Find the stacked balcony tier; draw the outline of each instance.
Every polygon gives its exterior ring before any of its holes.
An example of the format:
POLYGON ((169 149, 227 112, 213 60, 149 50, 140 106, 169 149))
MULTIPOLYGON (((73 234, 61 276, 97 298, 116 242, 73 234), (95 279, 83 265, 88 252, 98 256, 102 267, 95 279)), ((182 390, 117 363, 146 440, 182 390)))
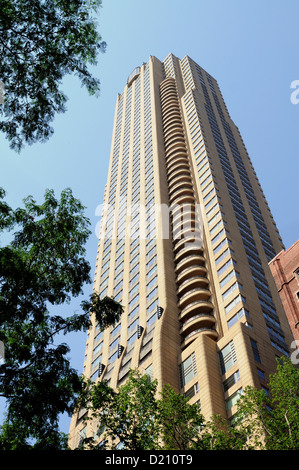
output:
POLYGON ((202 242, 196 235, 201 232, 196 214, 196 204, 188 154, 187 150, 179 100, 174 79, 168 78, 161 83, 160 88, 166 165, 168 182, 168 191, 171 214, 171 219, 173 242, 173 248, 177 287, 178 306, 180 311, 179 317, 181 325, 180 332, 182 340, 182 347, 186 347, 201 334, 207 334, 215 340, 218 336, 215 327, 214 307, 212 302, 202 242))

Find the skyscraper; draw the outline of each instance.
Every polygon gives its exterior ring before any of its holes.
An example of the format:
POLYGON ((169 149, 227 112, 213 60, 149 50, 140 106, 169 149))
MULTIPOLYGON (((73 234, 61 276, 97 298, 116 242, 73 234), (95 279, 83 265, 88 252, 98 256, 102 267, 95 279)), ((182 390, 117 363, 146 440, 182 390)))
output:
MULTIPOLYGON (((293 339, 268 263, 284 247, 237 127, 230 117, 216 80, 186 55, 181 61, 171 53, 163 62, 154 57, 132 72, 123 91, 117 98, 108 177, 105 194, 93 289, 102 296, 112 296, 124 306, 124 312, 118 325, 103 332, 99 331, 95 322, 89 332, 83 374, 93 380, 107 379, 113 388, 125 382, 130 369, 138 368, 158 380, 159 388, 167 383, 194 402, 198 402, 205 417, 220 413, 229 420, 233 418, 236 400, 246 385, 266 387, 269 372, 274 372, 276 356, 289 353, 289 346, 293 339)), ((95 430, 82 422, 83 410, 73 417, 70 432, 70 443, 75 448, 82 434, 92 435, 95 430)))

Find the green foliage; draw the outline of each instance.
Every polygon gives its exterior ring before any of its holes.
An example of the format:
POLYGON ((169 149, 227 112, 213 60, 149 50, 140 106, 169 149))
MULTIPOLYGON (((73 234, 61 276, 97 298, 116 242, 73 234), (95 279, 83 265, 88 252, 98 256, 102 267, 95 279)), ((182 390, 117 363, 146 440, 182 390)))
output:
POLYGON ((72 413, 75 401, 83 386, 83 380, 71 366, 68 358, 69 348, 65 343, 55 344, 58 335, 87 329, 90 324, 90 313, 92 308, 96 306, 96 315, 100 325, 104 327, 115 322, 122 311, 122 307, 112 299, 100 299, 96 294, 82 304, 82 313, 67 316, 64 311, 62 315, 50 313, 49 306, 66 306, 73 297, 83 293, 83 284, 91 282, 89 264, 85 259, 85 244, 90 233, 88 220, 84 215, 84 208, 80 202, 72 196, 71 189, 63 191, 59 201, 55 197, 52 190, 46 191, 44 203, 39 206, 30 196, 24 200, 24 208, 19 208, 14 211, 3 201, 0 206, 1 230, 15 228, 10 244, 0 248, 0 338, 5 348, 5 362, 0 367, 0 395, 6 398, 8 406, 7 418, 1 429, 0 444, 1 448, 22 448, 28 446, 29 438, 34 440, 36 448, 57 448, 66 440, 59 435, 58 420, 61 413, 72 413))
MULTIPOLYGON (((157 407, 155 396, 157 385, 157 381, 151 382, 147 375, 142 375, 137 371, 131 371, 129 378, 126 383, 118 388, 117 392, 110 388, 105 381, 94 385, 89 384, 89 388, 85 396, 85 406, 90 410, 89 419, 95 419, 98 424, 98 431, 104 431, 104 437, 103 439, 105 448, 114 449, 119 441, 128 450, 144 450, 155 449, 158 444, 158 430, 155 418, 157 407)), ((99 446, 93 442, 93 438, 85 441, 89 448, 97 449, 103 448, 103 444, 99 446)))
POLYGON ((159 418, 161 433, 161 439, 163 443, 163 449, 168 450, 236 450, 243 449, 246 441, 246 437, 243 431, 230 427, 227 421, 220 416, 212 416, 210 420, 206 420, 201 413, 197 403, 193 404, 188 403, 188 399, 176 392, 169 386, 164 386, 161 392, 161 398, 158 402, 159 412, 159 418))
POLYGON ((208 421, 205 424, 201 434, 201 446, 196 449, 215 450, 251 450, 255 448, 248 442, 248 431, 246 427, 238 426, 231 426, 229 422, 219 415, 215 415, 208 421))
POLYGON ((151 381, 147 375, 142 375, 138 370, 131 370, 127 382, 115 391, 104 381, 96 384, 88 383, 78 402, 78 408, 86 408, 89 412, 86 421, 96 423, 98 431, 96 437, 101 436, 100 443, 92 436, 87 436, 83 442, 83 447, 95 450, 110 449, 115 449, 119 443, 126 450, 198 450, 239 449, 244 448, 244 435, 230 427, 219 417, 213 417, 212 421, 206 421, 200 411, 198 404, 189 404, 187 398, 173 390, 169 385, 165 385, 159 393, 157 389, 157 381, 151 381))
POLYGON ((87 312, 92 311, 94 314, 100 330, 103 330, 109 326, 119 321, 120 318, 123 311, 123 307, 112 298, 106 296, 102 299, 95 293, 93 293, 89 301, 83 301, 81 305, 83 309, 87 312))
POLYGON ((99 52, 104 52, 106 47, 97 29, 96 17, 101 6, 101 0, 2 0, 0 12, 0 78, 5 88, 5 97, 4 104, 0 104, 0 130, 5 133, 10 142, 11 148, 20 151, 24 142, 28 144, 45 141, 54 133, 50 124, 56 113, 66 112, 67 97, 60 88, 63 77, 70 74, 75 74, 91 95, 99 93, 99 80, 93 77, 87 65, 95 65, 99 52))
POLYGON ((248 387, 238 403, 238 419, 243 427, 247 426, 250 437, 256 448, 262 448, 268 450, 299 450, 299 371, 287 357, 282 357, 277 362, 277 372, 269 377, 269 395, 262 390, 258 390, 252 387, 248 387))
POLYGON ((95 384, 87 383, 77 407, 86 407, 88 411, 87 423, 90 420, 97 425, 99 440, 90 435, 84 440, 82 448, 88 448, 96 450, 116 448, 119 442, 125 450, 251 450, 259 449, 274 450, 297 450, 299 446, 298 420, 299 409, 298 392, 299 370, 286 358, 282 358, 278 364, 277 372, 270 377, 271 398, 267 396, 263 390, 247 387, 238 402, 238 410, 232 427, 226 419, 218 415, 212 416, 207 421, 201 413, 198 404, 190 404, 187 398, 173 390, 169 385, 165 385, 159 393, 157 389, 157 381, 151 382, 148 376, 132 370, 126 382, 115 391, 105 381, 95 384))
POLYGON ((204 419, 201 413, 198 404, 189 404, 187 399, 183 395, 176 393, 169 385, 165 385, 160 393, 161 397, 158 401, 158 419, 160 427, 161 439, 163 443, 163 449, 168 450, 180 450, 197 449, 202 447, 200 432, 204 423, 204 419))

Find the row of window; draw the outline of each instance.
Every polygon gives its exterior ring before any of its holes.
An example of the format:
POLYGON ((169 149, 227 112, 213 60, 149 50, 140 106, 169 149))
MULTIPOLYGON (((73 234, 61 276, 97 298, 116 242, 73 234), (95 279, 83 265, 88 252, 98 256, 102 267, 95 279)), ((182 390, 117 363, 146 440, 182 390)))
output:
POLYGON ((214 100, 218 109, 219 113, 228 142, 243 186, 258 231, 268 260, 272 259, 275 255, 275 252, 265 224, 249 178, 234 138, 233 134, 229 125, 224 118, 217 95, 213 93, 214 100))
MULTIPOLYGON (((222 375, 227 374, 238 362, 234 342, 232 339, 226 346, 219 351, 219 359, 220 371, 222 375)), ((193 379, 197 377, 197 367, 195 354, 194 352, 181 363, 179 368, 181 388, 185 388, 193 379)), ((260 365, 261 361, 258 346, 256 341, 250 338, 250 341, 252 352, 254 359, 259 366, 257 366, 257 374, 264 382, 266 379, 265 374, 260 365)), ((226 394, 234 385, 238 383, 241 379, 239 370, 236 370, 223 381, 223 389, 226 394)), ((226 407, 228 411, 235 405, 242 391, 242 386, 239 389, 226 399, 226 407)), ((197 382, 190 387, 189 387, 185 393, 185 397, 191 398, 200 391, 200 386, 197 382)), ((261 384, 265 391, 267 392, 267 389, 261 384)))
MULTIPOLYGON (((267 298, 270 303, 274 306, 271 299, 271 295, 262 269, 259 257, 247 219, 241 199, 234 179, 232 170, 223 142, 219 129, 204 82, 202 80, 202 87, 206 100, 206 109, 217 150, 228 187, 237 220, 243 241, 244 247, 249 261, 250 267, 254 264, 259 267, 262 273, 263 283, 263 288, 261 291, 260 284, 255 283, 259 299, 267 298)), ((217 262, 221 261, 222 256, 217 262)), ((220 116, 222 112, 219 110, 220 116)))
MULTIPOLYGON (((116 188, 119 148, 120 148, 121 120, 124 120, 122 156, 123 155, 121 172, 122 180, 120 189, 122 200, 122 210, 118 219, 118 235, 124 232, 126 227, 126 195, 128 183, 130 138, 132 90, 131 86, 127 93, 125 113, 125 118, 122 118, 123 102, 119 101, 116 133, 111 175, 111 185, 109 202, 113 206, 116 199, 116 188)), ((130 260, 129 320, 127 345, 132 345, 136 337, 135 325, 137 326, 139 310, 139 248, 137 234, 140 214, 136 213, 131 214, 131 234, 135 235, 131 244, 130 260)), ((151 100, 149 86, 149 71, 147 67, 144 82, 144 124, 145 130, 144 141, 145 163, 145 179, 146 201, 147 205, 154 202, 153 195, 153 164, 152 159, 153 155, 151 129, 151 100)), ((135 103, 132 170, 135 188, 131 200, 135 205, 140 199, 140 82, 139 77, 135 80, 135 103)), ((157 279, 155 267, 155 247, 149 245, 147 256, 147 265, 148 269, 147 276, 147 300, 149 304, 148 309, 157 301, 157 279)), ((124 264, 124 240, 118 236, 118 253, 114 274, 114 291, 116 300, 121 301, 123 293, 123 285, 122 276, 124 264)), ((102 295, 107 292, 111 248, 112 244, 110 239, 110 243, 105 246, 105 254, 102 267, 101 285, 104 289, 102 295)), ((110 350, 112 354, 108 359, 111 366, 117 356, 117 351, 114 351, 120 340, 119 336, 113 339, 116 330, 111 332, 110 339, 110 350)), ((108 222, 108 235, 112 232, 113 224, 108 222)), ((99 354, 99 349, 96 349, 95 354, 99 354)), ((120 323, 117 330, 121 327, 120 323)))

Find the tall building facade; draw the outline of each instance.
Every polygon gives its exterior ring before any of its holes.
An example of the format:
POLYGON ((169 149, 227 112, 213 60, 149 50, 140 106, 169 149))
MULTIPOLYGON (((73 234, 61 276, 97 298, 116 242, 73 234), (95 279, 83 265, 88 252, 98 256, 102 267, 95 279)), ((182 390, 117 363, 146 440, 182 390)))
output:
POLYGON ((297 341, 297 348, 299 345, 299 240, 289 248, 278 253, 273 260, 270 261, 269 265, 273 276, 285 311, 289 322, 294 339, 297 341))
MULTIPOLYGON (((198 402, 205 417, 220 413, 230 421, 233 417, 237 399, 245 386, 266 387, 268 376, 276 368, 276 356, 289 353, 289 346, 293 339, 268 263, 284 247, 237 127, 231 119, 216 80, 189 57, 178 58, 171 54, 162 62, 154 57, 132 72, 122 93, 117 97, 108 178, 105 190, 104 206, 93 289, 102 296, 112 296, 124 306, 124 312, 118 325, 101 332, 94 321, 88 335, 83 375, 94 381, 105 379, 115 388, 124 383, 130 370, 137 368, 157 380, 160 388, 167 383, 190 399, 191 403, 198 402)), ((76 448, 81 435, 92 435, 96 430, 90 422, 86 428, 83 409, 71 419, 70 444, 76 448)))

